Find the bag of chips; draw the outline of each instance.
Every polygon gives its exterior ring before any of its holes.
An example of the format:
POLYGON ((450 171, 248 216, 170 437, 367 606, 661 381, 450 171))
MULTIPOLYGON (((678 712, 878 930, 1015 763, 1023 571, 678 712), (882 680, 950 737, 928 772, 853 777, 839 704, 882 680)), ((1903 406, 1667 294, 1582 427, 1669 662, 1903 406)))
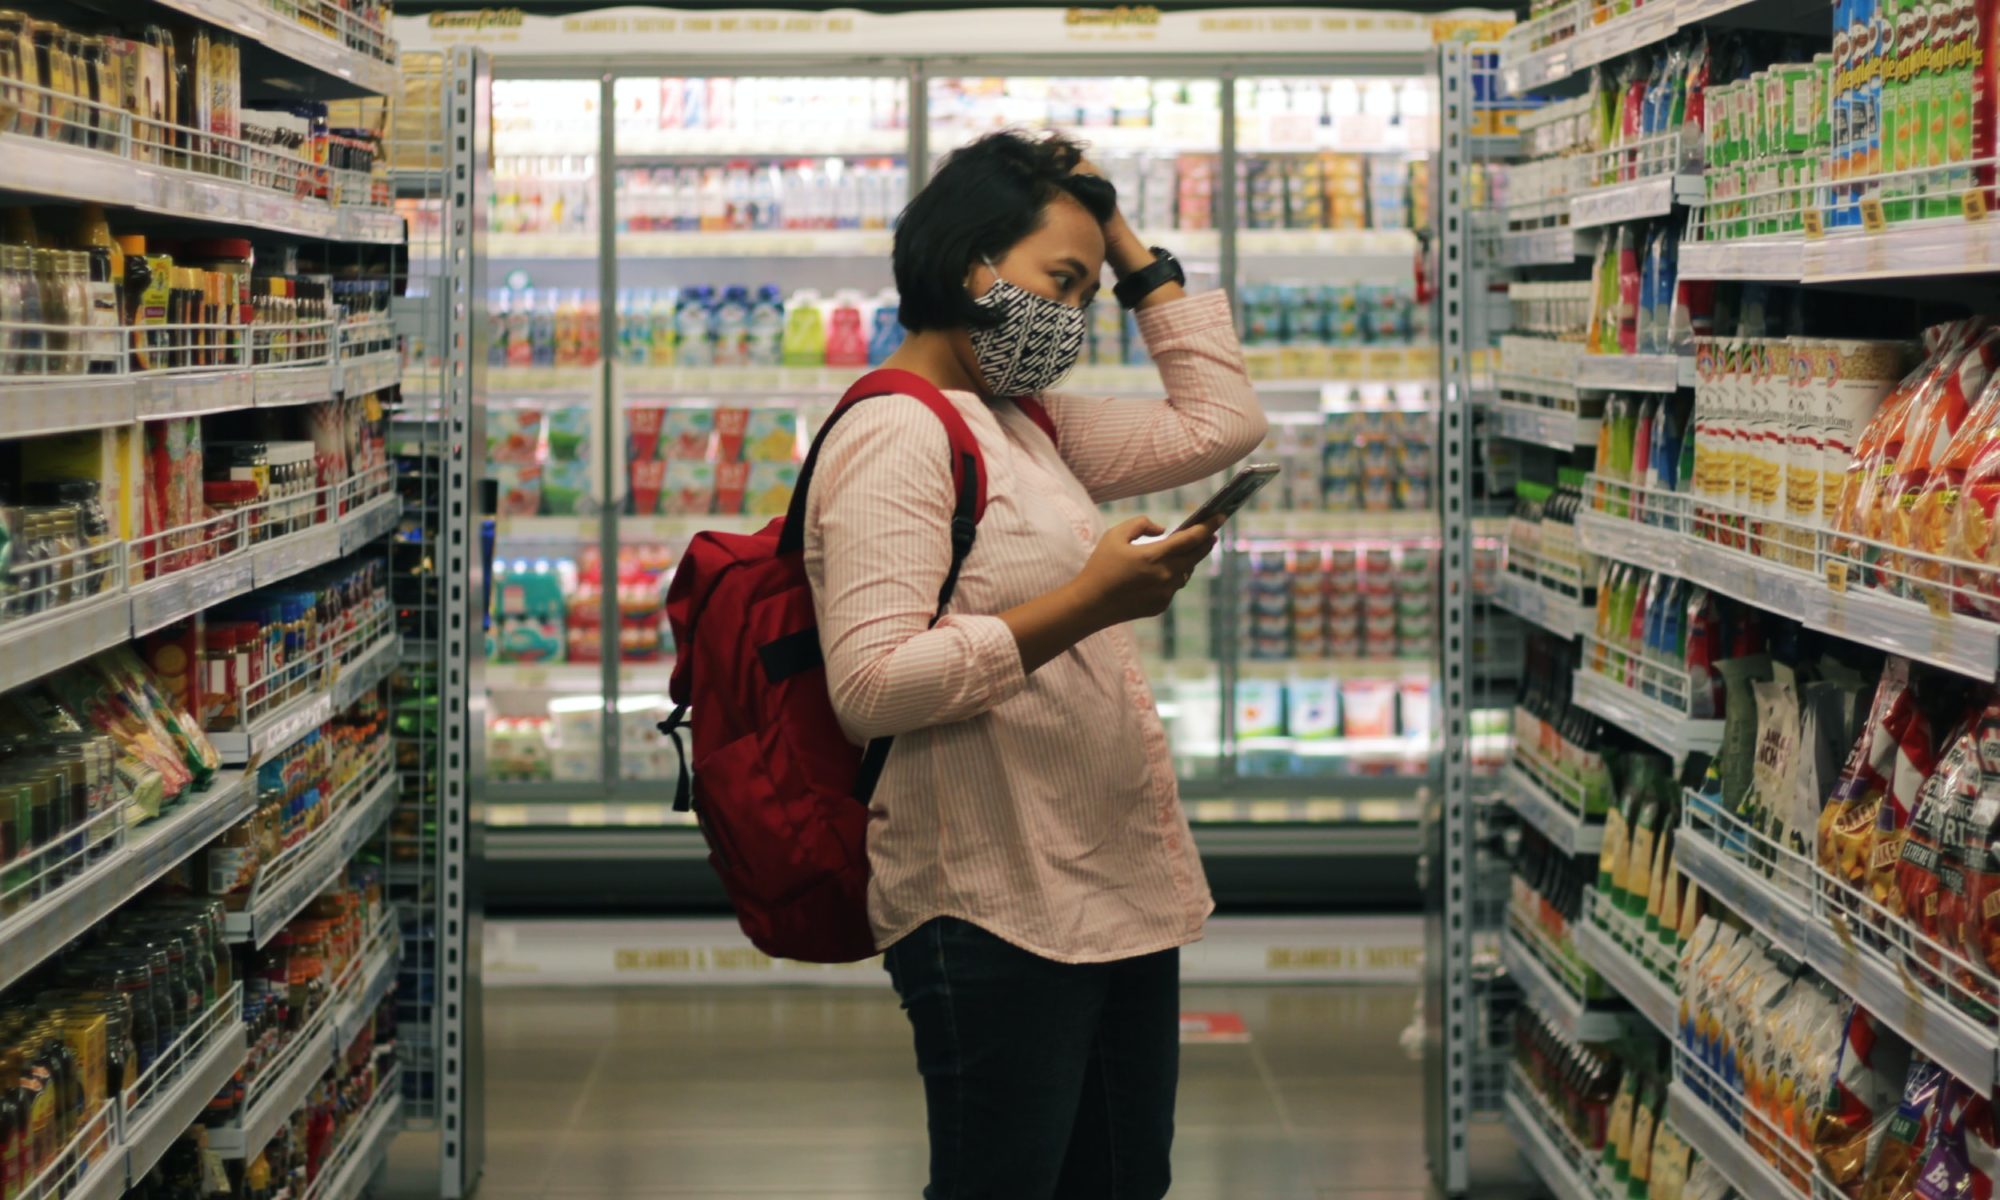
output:
POLYGON ((1996 1165, 1994 1119, 1990 1099, 1957 1078, 1948 1078, 1935 1101, 1931 1135, 1909 1194, 1915 1200, 1992 1200, 1996 1165))
MULTIPOLYGON (((1942 820, 1953 796, 1961 792, 1969 797, 1977 788, 1978 768, 1973 723, 1969 717, 1947 736, 1946 749, 1936 768, 1922 780, 1906 807, 1893 788, 1879 806, 1864 884, 1865 894, 1890 915, 1922 925, 1926 906, 1932 919, 1936 918, 1936 848, 1942 841, 1942 820), (1916 858, 1917 867, 1905 872, 1906 850, 1916 858), (1920 834, 1913 829, 1921 821, 1924 827, 1920 834), (1923 877, 1928 874, 1932 884, 1926 888, 1923 877), (1926 840, 1932 849, 1927 855, 1923 846, 1926 840)), ((1868 916, 1878 923, 1882 913, 1871 908, 1868 916)))
POLYGON ((1812 1116, 1809 1137, 1812 1154, 1831 1182, 1851 1196, 1860 1184, 1870 1156, 1871 1141, 1886 1132, 1886 1118, 1897 1103, 1909 1072, 1910 1050, 1900 1039, 1886 1032, 1868 1012, 1856 1004, 1850 1011, 1830 1081, 1820 1109, 1812 1116))
MULTIPOLYGON (((1991 472, 1994 468, 1987 460, 2000 449, 2000 374, 1991 375, 1909 509, 1907 531, 1896 530, 1900 543, 1931 557, 1969 558, 1967 533, 1980 534, 1968 528, 1967 515, 1977 510, 1960 502, 1976 469, 1991 472)), ((1937 563, 1919 559, 1911 564, 1912 573, 1926 580, 1966 585, 1970 582, 1967 573, 1953 571, 1948 581, 1937 563)), ((1960 600, 1956 605, 1960 611, 1975 611, 1969 600, 1960 600)), ((1975 519, 1983 523, 1991 517, 1975 519)))
MULTIPOLYGON (((1986 388, 1996 359, 2000 359, 2000 327, 1985 329, 1911 412, 1905 427, 1903 444, 1877 501, 1881 511, 1880 539, 1906 549, 1918 548, 1916 503, 1934 476, 1944 482, 1950 473, 1946 465, 1951 447, 1986 388)), ((1916 564, 1904 556, 1878 549, 1885 575, 1881 585, 1904 595, 1916 595, 1916 564)), ((1941 572, 1924 577, 1941 582, 1941 572)))
POLYGON ((1966 849, 1964 862, 1965 900, 1960 922, 1958 943, 1975 968, 1975 981, 1981 991, 1990 994, 2000 980, 2000 724, 1990 707, 1980 722, 1977 747, 1980 765, 1980 791, 1969 813, 1963 838, 1966 849))
MULTIPOLYGON (((1911 414, 1948 376, 1969 345, 1978 325, 1969 319, 1933 327, 1924 332, 1925 357, 1882 402, 1855 442, 1854 456, 1845 473, 1830 524, 1836 533, 1872 538, 1881 534, 1880 499, 1900 457, 1911 414)), ((1835 553, 1860 559, 1861 543, 1836 537, 1831 546, 1835 553)))
POLYGON ((1887 663, 1861 735, 1857 738, 1819 820, 1817 841, 1820 865, 1832 876, 1857 887, 1863 880, 1872 843, 1876 812, 1896 773, 1900 751, 1912 723, 1923 720, 1909 686, 1909 663, 1892 657, 1887 663))
POLYGON ((1860 1192, 1860 1200, 1889 1200, 1908 1193, 1915 1183, 1915 1172, 1930 1136, 1935 1103, 1940 1092, 1950 1077, 1944 1070, 1921 1055, 1913 1055, 1902 1098, 1870 1165, 1860 1192))

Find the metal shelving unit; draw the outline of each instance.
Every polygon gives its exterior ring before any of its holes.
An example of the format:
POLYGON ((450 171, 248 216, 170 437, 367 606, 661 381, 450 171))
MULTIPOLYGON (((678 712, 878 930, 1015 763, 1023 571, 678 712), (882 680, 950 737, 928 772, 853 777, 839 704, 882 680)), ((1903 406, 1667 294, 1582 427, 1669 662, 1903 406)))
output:
MULTIPOLYGON (((464 736, 467 648, 460 643, 456 700, 434 687, 429 701, 458 716, 459 747, 424 741, 428 762, 383 752, 324 803, 323 822, 263 870, 247 906, 227 918, 230 939, 261 947, 356 861, 395 863, 396 811, 444 781, 446 823, 417 821, 405 839, 415 871, 385 871, 392 902, 306 1027, 258 1081, 243 1117, 211 1132, 210 1149, 227 1156, 254 1156, 363 1032, 392 992, 412 1007, 447 1009, 448 1018, 402 1025, 404 1067, 386 1071, 369 1106, 355 1114, 309 1196, 360 1197, 394 1138, 438 1096, 448 1105, 438 1195, 468 1195, 479 1172, 477 964, 465 962, 477 916, 464 818, 478 740, 464 736), (403 990, 408 931, 421 930, 430 973, 403 990)), ((231 600, 343 560, 392 559, 394 546, 453 546, 435 569, 463 584, 475 568, 477 463, 461 465, 448 497, 410 496, 388 469, 325 485, 306 499, 305 526, 271 538, 261 515, 208 516, 199 529, 205 552, 144 561, 140 540, 90 547, 67 570, 95 583, 0 612, 0 691, 22 687, 231 600), (467 514, 454 539, 443 515, 467 514)), ((246 699, 244 724, 209 737, 227 766, 164 812, 128 828, 122 810, 87 826, 88 855, 42 890, 11 898, 0 924, 0 993, 21 984, 78 938, 125 909, 258 808, 258 769, 409 671, 443 672, 452 646, 434 635, 479 610, 468 601, 449 622, 441 608, 410 637, 386 608, 306 661, 265 699, 246 699)), ((405 361, 448 343, 447 288, 398 288, 397 309, 427 313, 416 329, 391 328, 381 318, 331 319, 313 333, 327 346, 321 358, 266 366, 264 326, 225 336, 213 365, 139 369, 121 353, 104 375, 0 377, 0 439, 95 433, 108 440, 153 421, 350 400, 431 415, 430 453, 447 462, 477 400, 461 349, 454 374, 405 373, 405 361)), ((91 145, 0 133, 0 189, 36 203, 101 203, 121 228, 253 235, 264 242, 323 243, 330 261, 401 262, 406 221, 379 193, 330 169, 332 200, 262 185, 252 172, 205 173, 138 159, 130 116, 93 110, 91 145)), ((27 1194, 113 1198, 140 1181, 199 1120, 247 1060, 241 983, 178 1034, 132 1089, 86 1121, 47 1178, 26 1182, 27 1194)), ((258 0, 148 0, 153 5, 241 38, 244 95, 254 99, 375 97, 378 112, 399 89, 397 48, 386 30, 344 10, 322 14, 335 28, 301 23, 295 7, 258 0)), ((480 176, 470 108, 457 118, 467 136, 454 152, 466 204, 480 176)), ((456 95, 474 104, 484 80, 483 59, 468 51, 454 59, 456 95)), ((467 253, 444 278, 462 294, 475 269, 467 253)), ((9 595, 25 585, 17 557, 9 595)), ((458 226, 470 249, 471 220, 458 226)))

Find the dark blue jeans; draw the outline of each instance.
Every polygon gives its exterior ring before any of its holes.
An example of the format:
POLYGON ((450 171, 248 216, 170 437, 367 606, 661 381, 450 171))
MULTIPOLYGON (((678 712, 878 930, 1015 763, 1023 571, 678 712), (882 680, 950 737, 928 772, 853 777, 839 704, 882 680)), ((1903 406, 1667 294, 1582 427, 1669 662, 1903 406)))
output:
POLYGON ((885 962, 913 1027, 918 1065, 926 1090, 932 1174, 925 1200, 1157 1200, 1168 1192, 1178 1064, 1178 950, 1102 964, 1067 965, 1040 958, 962 920, 941 917, 923 925, 887 950, 885 962))

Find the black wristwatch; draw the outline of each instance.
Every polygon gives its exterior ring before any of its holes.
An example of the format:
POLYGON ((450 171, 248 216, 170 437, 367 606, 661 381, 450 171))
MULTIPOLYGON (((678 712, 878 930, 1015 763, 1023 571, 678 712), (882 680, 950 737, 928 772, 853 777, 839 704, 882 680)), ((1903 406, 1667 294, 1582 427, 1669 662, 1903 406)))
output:
POLYGON ((1132 309, 1149 294, 1168 283, 1185 284, 1186 275, 1178 259, 1168 251, 1157 246, 1150 248, 1155 257, 1151 264, 1126 276, 1113 287, 1114 295, 1123 308, 1132 309))

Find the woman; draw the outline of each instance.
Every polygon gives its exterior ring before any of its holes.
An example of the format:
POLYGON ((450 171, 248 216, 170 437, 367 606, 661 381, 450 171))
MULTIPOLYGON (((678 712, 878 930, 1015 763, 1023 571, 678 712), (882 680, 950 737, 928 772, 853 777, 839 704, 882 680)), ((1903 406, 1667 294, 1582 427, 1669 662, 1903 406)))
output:
POLYGON ((805 551, 834 708, 851 739, 896 738, 871 803, 869 919, 914 1032, 931 1136, 931 1200, 1161 1197, 1168 1188, 1178 1041, 1178 947, 1198 939, 1212 904, 1178 796, 1171 758, 1127 622, 1160 614, 1215 544, 1215 529, 1203 526, 1150 542, 1163 528, 1140 517, 1105 531, 1094 504, 1200 481, 1229 467, 1259 444, 1266 430, 1221 292, 1187 298, 1175 262, 1140 243, 1117 208, 1115 191, 1067 140, 997 133, 952 154, 901 217, 893 248, 906 342, 887 362, 941 387, 972 428, 986 462, 988 505, 946 616, 930 625, 950 559, 951 480, 943 426, 912 397, 884 396, 860 405, 827 434, 809 501, 805 551), (1104 263, 1110 263, 1162 375, 1168 398, 1142 403, 1045 392, 1075 365, 1104 263), (1037 392, 1056 429, 1055 444, 1010 397, 1037 392))

